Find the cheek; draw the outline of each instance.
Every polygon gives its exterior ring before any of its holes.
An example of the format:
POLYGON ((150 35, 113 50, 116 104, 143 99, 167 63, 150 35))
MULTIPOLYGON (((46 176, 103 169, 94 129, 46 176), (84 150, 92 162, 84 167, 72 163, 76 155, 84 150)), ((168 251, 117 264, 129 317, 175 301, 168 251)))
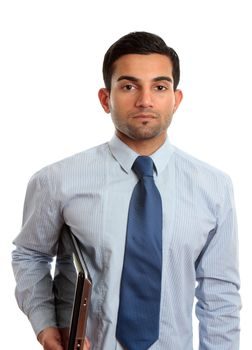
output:
POLYGON ((118 102, 118 98, 112 93, 111 93, 109 101, 109 106, 111 110, 113 110, 117 109, 118 102))
POLYGON ((167 98, 165 99, 160 98, 160 107, 162 110, 167 112, 168 111, 173 111, 173 110, 175 106, 175 99, 172 97, 168 99, 167 98))
POLYGON ((132 103, 129 98, 125 97, 116 97, 112 98, 111 98, 110 102, 110 106, 111 110, 118 111, 127 111, 130 107, 132 104, 132 103))

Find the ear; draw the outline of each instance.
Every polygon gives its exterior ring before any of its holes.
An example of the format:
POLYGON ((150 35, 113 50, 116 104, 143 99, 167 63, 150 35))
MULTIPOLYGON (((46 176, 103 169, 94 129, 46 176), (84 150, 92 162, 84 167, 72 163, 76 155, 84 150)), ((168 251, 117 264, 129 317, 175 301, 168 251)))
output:
POLYGON ((101 88, 98 93, 98 96, 101 104, 103 108, 106 113, 110 113, 109 100, 109 91, 105 88, 101 88))
POLYGON ((174 112, 176 111, 180 104, 183 98, 183 94, 181 90, 175 90, 175 99, 174 112))

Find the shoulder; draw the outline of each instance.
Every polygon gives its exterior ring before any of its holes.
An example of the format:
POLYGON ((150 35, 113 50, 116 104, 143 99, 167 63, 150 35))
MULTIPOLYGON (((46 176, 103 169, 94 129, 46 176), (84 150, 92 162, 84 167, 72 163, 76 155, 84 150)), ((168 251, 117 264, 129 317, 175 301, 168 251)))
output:
POLYGON ((90 163, 97 162, 98 162, 105 157, 104 156, 108 153, 109 148, 108 147, 108 143, 104 143, 104 144, 99 145, 83 151, 75 154, 71 156, 58 161, 48 166, 50 168, 63 167, 61 168, 72 166, 77 167, 81 165, 86 165, 90 163))
POLYGON ((232 182, 230 176, 225 172, 203 161, 198 159, 191 155, 173 146, 174 148, 174 162, 177 175, 178 174, 185 177, 190 178, 192 182, 197 184, 201 187, 218 189, 222 192, 224 187, 232 188, 232 182))
POLYGON ((224 178, 228 178, 229 176, 228 174, 212 165, 191 155, 180 149, 174 146, 173 145, 174 151, 174 155, 176 164, 181 167, 183 168, 192 170, 192 171, 204 173, 208 175, 211 175, 224 178))
POLYGON ((44 167, 35 173, 31 178, 30 182, 38 182, 42 185, 46 183, 51 184, 63 181, 66 182, 66 181, 71 182, 76 180, 76 178, 87 177, 90 172, 96 172, 102 169, 104 163, 109 155, 109 151, 108 142, 103 144, 99 145, 75 154, 66 158, 60 160, 44 167))

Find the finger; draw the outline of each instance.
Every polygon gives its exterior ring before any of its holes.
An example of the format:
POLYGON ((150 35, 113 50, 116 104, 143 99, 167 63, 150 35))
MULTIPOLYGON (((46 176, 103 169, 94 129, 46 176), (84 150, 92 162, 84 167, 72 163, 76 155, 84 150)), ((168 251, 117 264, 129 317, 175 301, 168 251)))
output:
POLYGON ((59 341, 54 339, 55 340, 46 341, 43 347, 44 349, 45 350, 65 350, 62 345, 59 341))
POLYGON ((84 346, 84 350, 90 350, 91 348, 91 343, 87 337, 85 339, 84 346))
POLYGON ((59 330, 57 328, 49 327, 41 332, 38 337, 38 339, 43 347, 44 350, 64 350, 64 347, 63 347, 61 338, 59 330))

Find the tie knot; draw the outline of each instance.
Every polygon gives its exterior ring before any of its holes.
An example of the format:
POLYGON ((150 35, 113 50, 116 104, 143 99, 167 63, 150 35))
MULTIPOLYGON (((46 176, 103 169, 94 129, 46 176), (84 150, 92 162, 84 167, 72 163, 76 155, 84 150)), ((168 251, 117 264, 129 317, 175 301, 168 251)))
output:
POLYGON ((141 177, 148 176, 153 177, 153 162, 151 158, 147 156, 138 156, 132 166, 133 171, 135 172, 138 177, 139 178, 143 178, 141 177))

